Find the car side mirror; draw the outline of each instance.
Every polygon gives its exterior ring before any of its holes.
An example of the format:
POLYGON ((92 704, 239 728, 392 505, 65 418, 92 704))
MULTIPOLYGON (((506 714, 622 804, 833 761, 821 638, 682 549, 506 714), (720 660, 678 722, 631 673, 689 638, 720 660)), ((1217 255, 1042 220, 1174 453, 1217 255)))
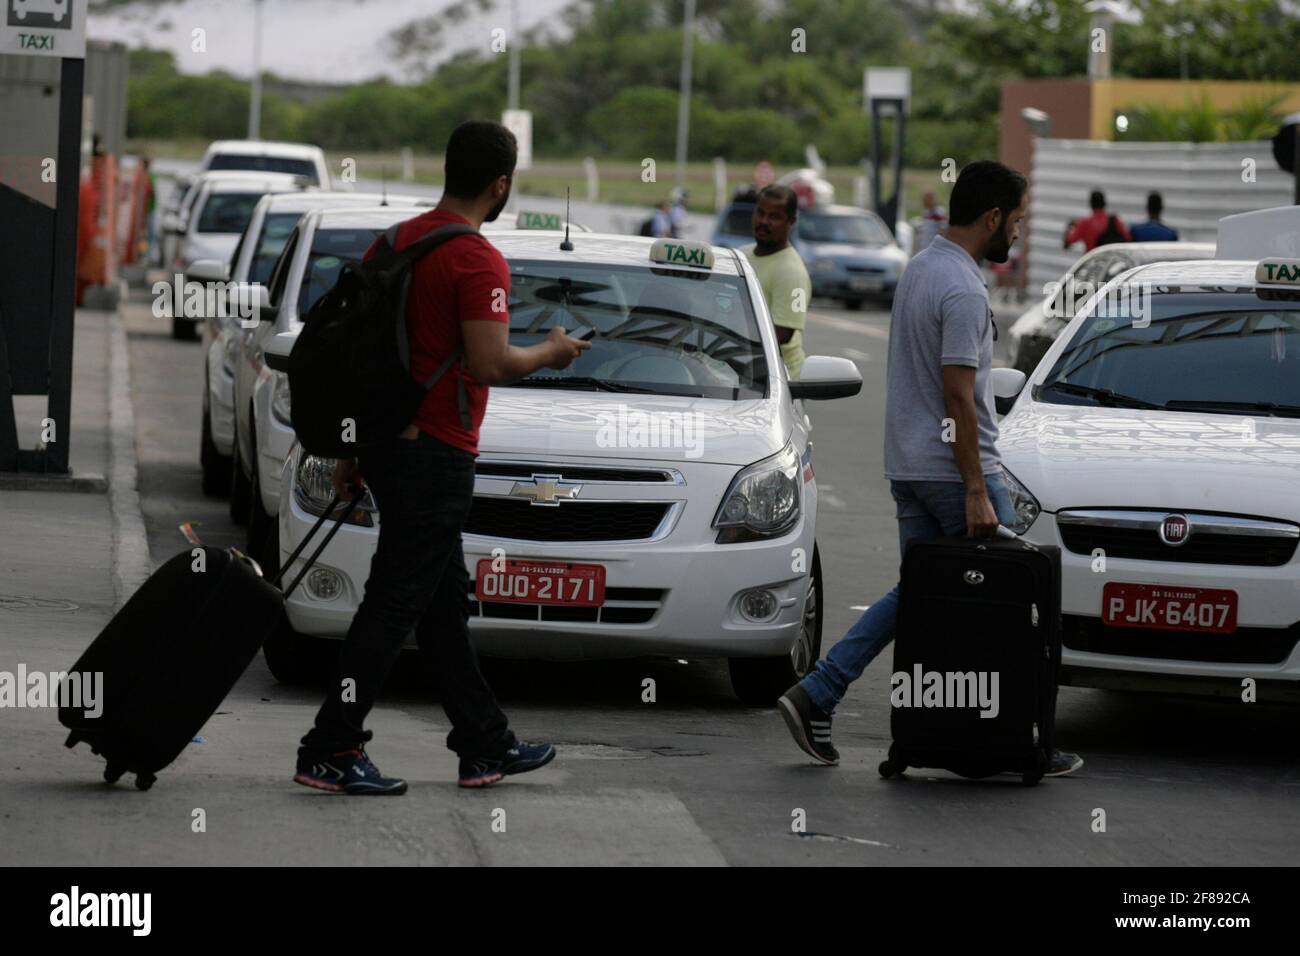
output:
POLYGON ((227 266, 218 260, 214 259, 200 259, 190 264, 186 270, 186 279, 202 282, 226 282, 228 278, 227 266))
POLYGON ((275 371, 287 373, 289 369, 289 356, 296 341, 297 332, 282 332, 271 337, 263 346, 263 358, 267 366, 275 371))
POLYGON ((1017 369, 1001 367, 991 369, 991 382, 997 414, 1004 415, 1010 411, 1023 388, 1027 378, 1024 372, 1017 369))
POLYGON ((847 358, 828 356, 808 356, 802 368, 799 379, 790 381, 789 386, 792 399, 825 400, 854 396, 860 392, 862 387, 862 376, 856 364, 847 358))
POLYGON ((264 321, 273 321, 277 311, 269 302, 269 292, 266 286, 259 283, 246 283, 240 283, 234 288, 231 299, 235 318, 240 322, 241 326, 247 328, 264 321))

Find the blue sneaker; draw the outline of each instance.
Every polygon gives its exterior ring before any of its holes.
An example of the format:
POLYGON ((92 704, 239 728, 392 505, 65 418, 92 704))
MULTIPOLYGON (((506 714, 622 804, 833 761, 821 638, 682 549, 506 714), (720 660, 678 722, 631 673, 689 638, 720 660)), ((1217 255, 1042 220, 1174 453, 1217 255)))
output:
POLYGON ((556 754, 555 746, 548 744, 530 744, 516 740, 512 746, 499 757, 460 758, 458 786, 465 788, 474 788, 488 786, 501 780, 504 776, 524 773, 540 768, 553 760, 556 754))
POLYGON ((407 782, 401 779, 384 777, 362 748, 354 748, 327 756, 315 755, 300 751, 294 782, 327 792, 354 795, 400 795, 407 791, 407 782))

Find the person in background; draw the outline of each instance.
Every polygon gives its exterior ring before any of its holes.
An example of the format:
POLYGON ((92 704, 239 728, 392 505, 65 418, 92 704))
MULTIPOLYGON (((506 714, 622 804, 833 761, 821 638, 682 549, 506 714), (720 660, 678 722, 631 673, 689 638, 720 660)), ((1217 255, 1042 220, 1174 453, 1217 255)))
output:
POLYGON ((1133 226, 1130 231, 1134 241, 1178 241, 1178 232, 1162 222, 1163 200, 1160 192, 1151 192, 1148 196, 1146 205, 1147 207, 1148 221, 1133 226))
POLYGON ((1119 217, 1108 213, 1104 193, 1095 189, 1090 195, 1089 205, 1092 211, 1089 216, 1069 223, 1064 241, 1064 248, 1068 248, 1077 242, 1083 241, 1086 251, 1090 251, 1099 245, 1123 241, 1133 241, 1128 229, 1119 217))
POLYGON ((934 193, 929 190, 923 194, 922 201, 923 209, 920 224, 916 233, 916 238, 913 254, 918 253, 929 245, 934 238, 944 233, 947 223, 947 213, 944 207, 938 203, 934 193))
POLYGON ((673 230, 670 204, 668 200, 662 200, 657 208, 651 220, 650 231, 651 236, 658 238, 673 237, 673 230))
POLYGON ((773 321, 789 379, 798 379, 805 358, 802 340, 807 308, 811 298, 811 281, 802 258, 788 240, 797 220, 798 198, 789 186, 769 185, 759 192, 752 220, 755 243, 740 250, 753 266, 773 321))
POLYGON ((686 200, 689 194, 684 188, 676 188, 672 194, 672 200, 669 212, 671 234, 672 238, 681 238, 684 233, 687 220, 686 200))

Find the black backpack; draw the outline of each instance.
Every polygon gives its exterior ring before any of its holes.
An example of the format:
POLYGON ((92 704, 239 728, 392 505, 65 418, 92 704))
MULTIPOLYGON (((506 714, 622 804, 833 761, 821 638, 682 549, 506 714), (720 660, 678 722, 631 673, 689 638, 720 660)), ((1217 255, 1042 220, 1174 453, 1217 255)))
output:
MULTIPOLYGON (((387 230, 376 252, 365 261, 345 263, 334 286, 309 309, 288 361, 292 423, 302 447, 312 455, 346 459, 396 436, 410 424, 427 392, 463 354, 459 346, 422 383, 411 378, 406 317, 406 305, 414 263, 449 239, 478 232, 467 224, 447 224, 400 251, 395 251, 398 224, 387 230)), ((458 401, 462 425, 470 427, 468 404, 463 378, 458 372, 458 401)))
POLYGON ((1111 215, 1108 219, 1106 227, 1099 236, 1094 247, 1103 245, 1126 242, 1127 241, 1119 230, 1115 216, 1111 215))

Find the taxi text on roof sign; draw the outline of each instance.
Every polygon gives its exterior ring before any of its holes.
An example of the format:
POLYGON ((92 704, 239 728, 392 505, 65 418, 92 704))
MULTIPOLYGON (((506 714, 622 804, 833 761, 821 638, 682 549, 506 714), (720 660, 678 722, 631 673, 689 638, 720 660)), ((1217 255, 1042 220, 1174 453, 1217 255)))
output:
POLYGON ((650 258, 653 263, 694 266, 711 270, 714 263, 714 255, 708 243, 671 239, 658 239, 651 246, 650 258))
POLYGON ((1300 286, 1300 260, 1293 259, 1271 258, 1261 260, 1257 265, 1255 278, 1257 283, 1264 284, 1280 284, 1300 286))
POLYGON ((547 213, 528 211, 521 211, 517 214, 516 225, 517 229, 530 229, 559 231, 563 229, 562 217, 557 213, 547 213))

